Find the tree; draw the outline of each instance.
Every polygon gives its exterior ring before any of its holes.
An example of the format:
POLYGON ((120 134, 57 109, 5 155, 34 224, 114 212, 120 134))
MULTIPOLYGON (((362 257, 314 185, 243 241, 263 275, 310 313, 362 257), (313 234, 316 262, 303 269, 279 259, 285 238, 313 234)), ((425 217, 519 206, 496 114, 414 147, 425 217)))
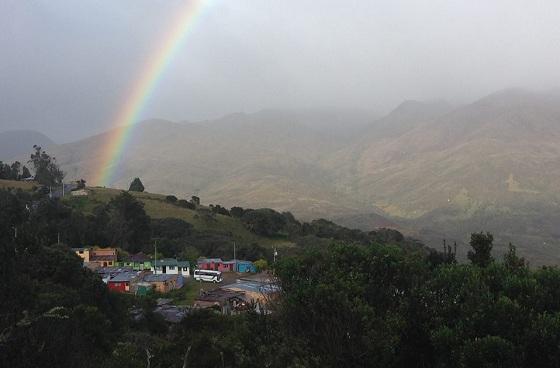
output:
POLYGON ((194 210, 195 208, 196 210, 196 205, 184 199, 181 199, 176 202, 177 206, 194 210))
POLYGON ((83 179, 81 179, 77 181, 77 189, 84 189, 86 185, 86 181, 83 179))
POLYGON ((268 263, 266 259, 258 259, 260 260, 256 260, 254 263, 255 266, 259 272, 268 269, 268 263))
POLYGON ((112 199, 107 206, 109 220, 106 227, 108 235, 108 238, 112 245, 119 246, 128 251, 133 252, 137 252, 142 249, 142 245, 148 241, 150 236, 150 219, 144 209, 144 205, 128 193, 123 191, 120 195, 112 199))
POLYGON ((166 197, 166 201, 170 203, 176 203, 178 199, 177 198, 176 196, 172 195, 167 195, 166 197))
POLYGON ((517 271, 523 269, 527 266, 525 259, 517 255, 516 247, 511 243, 509 243, 509 247, 508 251, 504 256, 504 263, 505 267, 512 271, 517 271))
POLYGON ((244 209, 241 207, 235 206, 230 209, 230 212, 231 216, 238 218, 240 218, 242 217, 244 213, 244 209))
POLYGON ((26 179, 31 178, 32 175, 31 174, 29 170, 26 166, 23 166, 22 171, 21 177, 22 179, 26 179))
POLYGON ((139 192, 143 192, 145 188, 141 181, 137 176, 131 183, 129 189, 129 191, 139 192))
POLYGON ((20 175, 21 163, 18 161, 14 161, 16 162, 13 162, 10 168, 11 169, 11 173, 10 178, 13 180, 18 180, 21 178, 20 175))
POLYGON ((51 158, 40 146, 34 145, 35 152, 31 154, 30 159, 28 162, 32 164, 35 172, 35 180, 43 185, 52 186, 61 184, 64 177, 64 172, 60 169, 56 163, 56 157, 51 158))
POLYGON ((487 267, 493 260, 491 253, 493 245, 493 235, 487 232, 486 234, 482 232, 471 234, 470 246, 472 247, 474 251, 468 251, 468 259, 475 265, 482 267, 487 267))
POLYGON ((250 210, 246 210, 241 219, 247 229, 258 235, 267 236, 273 236, 283 229, 287 222, 286 218, 281 214, 271 209, 265 209, 250 210))
POLYGON ((200 206, 200 198, 197 196, 192 196, 191 199, 191 203, 192 203, 196 206, 200 206))

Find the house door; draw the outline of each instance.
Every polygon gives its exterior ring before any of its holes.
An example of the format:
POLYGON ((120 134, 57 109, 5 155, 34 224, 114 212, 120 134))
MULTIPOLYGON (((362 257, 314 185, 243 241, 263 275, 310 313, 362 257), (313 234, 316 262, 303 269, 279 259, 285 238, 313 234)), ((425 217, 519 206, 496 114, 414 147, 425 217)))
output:
POLYGON ((164 273, 165 275, 166 271, 166 266, 162 266, 162 273, 164 273))

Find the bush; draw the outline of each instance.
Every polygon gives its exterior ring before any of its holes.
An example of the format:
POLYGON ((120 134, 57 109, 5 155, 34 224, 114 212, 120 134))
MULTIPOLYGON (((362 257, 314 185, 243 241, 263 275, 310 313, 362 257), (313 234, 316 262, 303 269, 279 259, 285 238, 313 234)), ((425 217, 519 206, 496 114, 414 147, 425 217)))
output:
POLYGON ((172 195, 168 195, 167 197, 166 195, 166 201, 170 203, 176 203, 178 200, 176 196, 172 195))

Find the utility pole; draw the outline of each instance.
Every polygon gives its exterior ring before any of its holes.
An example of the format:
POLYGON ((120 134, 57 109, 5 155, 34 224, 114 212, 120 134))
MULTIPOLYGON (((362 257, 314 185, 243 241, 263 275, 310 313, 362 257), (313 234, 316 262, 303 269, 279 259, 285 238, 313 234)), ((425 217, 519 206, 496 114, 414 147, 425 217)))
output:
POLYGON ((57 235, 57 244, 60 245, 60 232, 58 232, 57 235))
POLYGON ((154 243, 154 275, 158 274, 157 273, 157 240, 155 240, 154 243))
POLYGON ((236 243, 234 240, 233 245, 233 252, 234 258, 233 256, 235 270, 233 271, 236 272, 237 272, 237 267, 236 250, 236 243))

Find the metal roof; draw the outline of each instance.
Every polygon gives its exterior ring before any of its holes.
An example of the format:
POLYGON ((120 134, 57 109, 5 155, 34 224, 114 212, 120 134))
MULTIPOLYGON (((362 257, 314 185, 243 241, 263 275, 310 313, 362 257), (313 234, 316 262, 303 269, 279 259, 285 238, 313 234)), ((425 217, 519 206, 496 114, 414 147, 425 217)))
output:
POLYGON ((196 262, 201 263, 211 263, 209 262, 218 263, 216 262, 221 263, 224 261, 220 258, 201 258, 196 262))
POLYGON ((156 260, 155 265, 159 267, 164 266, 171 266, 186 267, 190 267, 190 263, 187 261, 178 261, 177 259, 169 258, 164 258, 166 259, 156 260))
POLYGON ((147 282, 163 282, 171 280, 178 276, 179 275, 165 274, 155 274, 157 275, 150 274, 152 275, 147 275, 144 277, 144 281, 147 282))
POLYGON ((109 282, 128 282, 132 280, 137 277, 137 274, 135 273, 121 273, 114 276, 114 277, 109 280, 109 282))

